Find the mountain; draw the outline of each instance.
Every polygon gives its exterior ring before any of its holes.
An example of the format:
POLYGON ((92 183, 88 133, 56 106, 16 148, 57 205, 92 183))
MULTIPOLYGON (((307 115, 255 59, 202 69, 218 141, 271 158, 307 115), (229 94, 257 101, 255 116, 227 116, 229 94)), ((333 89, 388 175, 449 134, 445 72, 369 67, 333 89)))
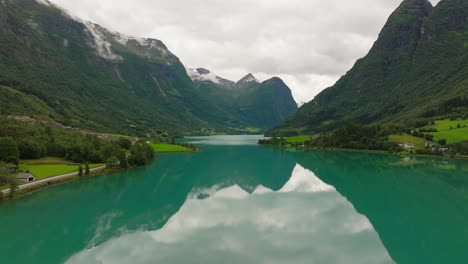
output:
POLYGON ((367 124, 399 124, 411 127, 426 123, 430 120, 451 116, 463 116, 468 112, 468 0, 442 0, 435 8, 426 0, 405 0, 391 15, 368 54, 363 58, 358 60, 352 68, 331 87, 324 90, 310 102, 302 106, 297 112, 278 127, 266 134, 287 135, 314 134, 335 129, 355 119, 367 124))
POLYGON ((217 84, 221 85, 225 87, 232 87, 237 84, 236 83, 232 81, 222 78, 212 73, 208 70, 204 68, 199 68, 195 69, 188 69, 187 72, 190 78, 194 81, 210 81, 217 84))
POLYGON ((252 75, 254 74, 249 73, 238 81, 237 83, 236 81, 236 88, 240 90, 246 90, 259 85, 261 83, 252 75))
MULTIPOLYGON (((103 132, 133 135, 141 135, 171 131, 180 134, 207 134, 216 132, 237 133, 245 124, 209 97, 202 93, 188 75, 184 65, 160 40, 130 37, 107 29, 99 25, 73 17, 65 11, 46 0, 0 0, 0 115, 29 116, 52 119, 67 126, 103 132)), ((220 78, 215 81, 224 87, 236 84, 220 78)))
POLYGON ((297 110, 297 104, 294 99, 288 86, 279 78, 275 77, 258 84, 254 76, 252 75, 253 79, 249 79, 251 81, 236 83, 245 89, 249 89, 240 94, 237 99, 237 106, 242 117, 250 124, 255 124, 255 127, 264 128, 268 129, 276 126, 286 119, 297 110))
POLYGON ((211 101, 221 109, 230 112, 224 115, 232 117, 230 122, 236 123, 239 126, 243 126, 262 130, 271 128, 278 125, 297 110, 297 105, 293 97, 290 89, 281 79, 276 77, 262 82, 260 82, 250 73, 236 82, 231 81, 218 76, 206 69, 202 68, 196 69, 188 69, 189 75, 196 84, 206 100, 211 101))

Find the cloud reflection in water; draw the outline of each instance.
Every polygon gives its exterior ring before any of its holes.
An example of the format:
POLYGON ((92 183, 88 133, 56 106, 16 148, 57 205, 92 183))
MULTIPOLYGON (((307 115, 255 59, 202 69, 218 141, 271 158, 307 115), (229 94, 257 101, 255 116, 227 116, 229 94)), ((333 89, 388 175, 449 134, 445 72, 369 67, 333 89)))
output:
POLYGON ((179 212, 172 216, 162 229, 154 231, 143 231, 125 235, 108 241, 96 247, 84 250, 71 257, 66 263, 252 263, 393 263, 377 234, 366 217, 357 213, 353 206, 331 186, 324 183, 310 171, 297 164, 290 179, 277 193, 261 185, 251 194, 236 185, 221 189, 214 187, 208 190, 198 190, 191 193, 179 212), (204 199, 199 199, 201 194, 205 194, 204 199))

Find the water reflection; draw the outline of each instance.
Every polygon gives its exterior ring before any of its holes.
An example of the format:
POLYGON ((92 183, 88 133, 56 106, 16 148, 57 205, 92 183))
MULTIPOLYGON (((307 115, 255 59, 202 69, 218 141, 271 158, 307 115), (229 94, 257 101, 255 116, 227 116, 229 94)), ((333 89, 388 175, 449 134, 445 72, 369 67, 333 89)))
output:
POLYGON ((271 190, 279 190, 288 179, 295 165, 294 159, 287 153, 275 152, 252 145, 239 144, 230 146, 203 146, 204 151, 200 153, 180 153, 159 155, 152 166, 136 169, 121 173, 72 182, 35 193, 4 205, 0 206, 0 243, 0 253, 8 263, 33 263, 40 259, 42 263, 62 263, 75 253, 87 248, 99 245, 113 238, 140 230, 156 230, 164 226, 168 219, 178 212, 192 190, 211 188, 213 185, 222 188, 237 185, 251 193, 260 184, 271 190), (17 248, 26 248, 21 252, 17 248))
POLYGON ((290 178, 281 189, 276 192, 260 184, 252 193, 236 185, 220 188, 216 187, 194 190, 182 207, 161 229, 154 231, 135 232, 109 241, 99 246, 81 252, 71 258, 67 263, 229 263, 393 263, 366 217, 357 213, 351 204, 345 199, 331 186, 324 183, 311 172, 297 164, 290 178), (201 193, 205 195, 203 199, 199 199, 201 193))
POLYGON ((393 259, 398 263, 463 263, 468 262, 468 199, 468 162, 450 159, 404 157, 375 154, 323 151, 313 151, 308 153, 291 153, 299 164, 311 170, 326 183, 332 185, 353 204, 357 211, 367 216, 375 228, 393 259))
POLYGON ((204 151, 199 153, 160 154, 152 166, 106 176, 73 182, 38 192, 0 207, 0 254, 4 263, 97 263, 102 260, 106 263, 153 263, 158 262, 205 263, 386 263, 394 261, 398 263, 465 263, 468 258, 466 247, 468 243, 468 162, 433 158, 410 158, 362 153, 323 151, 302 152, 263 147, 255 144, 258 137, 233 137, 191 138, 191 142, 197 141, 204 151))
POLYGON ((236 135, 232 136, 212 136, 208 137, 204 136, 196 137, 187 137, 182 140, 193 144, 202 145, 206 145, 229 146, 237 146, 254 145, 258 145, 258 139, 264 139, 265 137, 257 135, 236 135))

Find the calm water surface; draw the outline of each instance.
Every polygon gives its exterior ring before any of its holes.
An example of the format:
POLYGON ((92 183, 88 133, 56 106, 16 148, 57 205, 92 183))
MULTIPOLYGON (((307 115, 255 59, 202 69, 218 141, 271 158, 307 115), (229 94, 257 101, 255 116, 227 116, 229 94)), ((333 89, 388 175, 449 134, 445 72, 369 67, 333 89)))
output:
POLYGON ((278 149, 256 145, 257 136, 217 136, 191 138, 187 139, 205 150, 200 153, 160 154, 151 166, 120 173, 72 182, 37 192, 7 204, 0 205, 0 256, 3 263, 299 263, 468 263, 468 161, 434 158, 414 158, 364 153, 321 151, 302 152, 291 149, 278 149))

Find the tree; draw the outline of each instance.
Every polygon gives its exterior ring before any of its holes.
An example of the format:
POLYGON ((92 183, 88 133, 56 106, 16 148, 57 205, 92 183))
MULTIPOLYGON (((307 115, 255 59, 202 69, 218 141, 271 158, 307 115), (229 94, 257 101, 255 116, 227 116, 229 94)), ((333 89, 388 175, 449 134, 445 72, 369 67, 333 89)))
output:
POLYGON ((0 167, 0 186, 7 184, 9 180, 9 173, 8 169, 4 168, 5 167, 0 167))
POLYGON ((20 154, 21 158, 26 159, 35 159, 43 157, 46 154, 47 150, 43 142, 38 141, 34 139, 29 139, 27 140, 20 140, 18 143, 18 147, 20 151, 20 154))
POLYGON ((133 166, 141 166, 145 165, 151 161, 154 157, 154 150, 148 144, 141 142, 139 142, 132 146, 130 150, 130 154, 128 160, 129 164, 133 166))
POLYGON ((112 144, 112 142, 107 142, 101 149, 101 155, 102 159, 106 161, 110 159, 109 158, 117 156, 121 148, 117 145, 119 144, 112 144))
POLYGON ((19 185, 15 175, 9 175, 8 177, 8 181, 10 192, 10 199, 12 199, 15 191, 17 190, 19 185))
POLYGON ((441 145, 446 145, 447 142, 446 139, 441 139, 437 142, 441 145))
POLYGON ((107 159, 106 163, 106 167, 109 168, 116 168, 118 166, 119 162, 119 160, 114 156, 107 159))
POLYGON ((120 137, 118 141, 119 146, 122 148, 127 149, 127 150, 131 148, 132 144, 132 143, 128 138, 120 137))
POLYGON ((431 141, 433 140, 434 136, 430 134, 425 134, 425 139, 431 141))
POLYGON ((81 176, 83 175, 83 169, 82 165, 79 165, 78 175, 81 176))
POLYGON ((125 151, 121 151, 121 153, 119 155, 119 162, 120 168, 125 169, 129 168, 128 167, 128 163, 127 156, 125 151))
POLYGON ((8 157, 14 157, 18 158, 19 156, 19 152, 18 147, 16 142, 13 138, 7 137, 2 137, 4 138, 0 138, 0 160, 4 160, 8 157))
POLYGON ((85 167, 85 175, 90 175, 90 171, 89 162, 86 162, 85 167))
POLYGON ((17 166, 19 165, 19 161, 18 157, 13 156, 9 156, 3 160, 7 163, 13 164, 17 166))

